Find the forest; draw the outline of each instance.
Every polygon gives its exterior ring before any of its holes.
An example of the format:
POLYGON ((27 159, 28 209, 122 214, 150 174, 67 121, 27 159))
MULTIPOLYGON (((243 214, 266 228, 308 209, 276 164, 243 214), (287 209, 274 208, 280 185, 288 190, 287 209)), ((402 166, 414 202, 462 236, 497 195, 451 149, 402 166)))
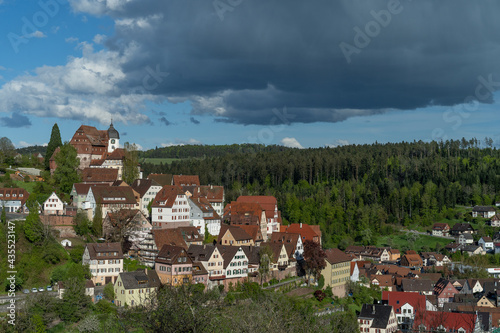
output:
MULTIPOLYGON (((224 185, 226 193, 226 203, 236 199, 240 195, 275 195, 285 223, 297 223, 320 224, 325 247, 333 247, 361 241, 370 244, 377 236, 391 234, 395 227, 412 225, 428 226, 444 218, 460 218, 455 206, 491 205, 500 200, 500 153, 486 137, 484 147, 477 139, 440 142, 410 142, 344 146, 332 148, 296 149, 272 146, 265 149, 260 145, 247 145, 240 150, 230 146, 212 146, 208 149, 192 146, 197 156, 179 155, 185 159, 174 161, 170 165, 142 163, 145 177, 150 173, 198 174, 202 184, 224 185), (202 150, 204 158, 188 158, 200 156, 202 150)), ((173 152, 171 147, 152 150, 159 156, 172 157, 173 152)), ((141 153, 141 157, 150 155, 149 151, 141 153)), ((176 148, 183 150, 186 146, 176 148)))

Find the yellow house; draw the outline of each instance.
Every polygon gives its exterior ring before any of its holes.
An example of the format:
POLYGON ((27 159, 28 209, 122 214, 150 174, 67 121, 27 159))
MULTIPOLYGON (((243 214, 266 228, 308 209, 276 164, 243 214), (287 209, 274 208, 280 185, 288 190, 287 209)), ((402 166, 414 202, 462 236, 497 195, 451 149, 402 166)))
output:
POLYGON ((244 229, 237 226, 232 226, 223 224, 221 228, 218 239, 219 244, 223 245, 236 246, 251 246, 255 245, 252 236, 247 233, 244 229))
POLYGON ((340 297, 344 297, 346 293, 346 284, 350 279, 350 264, 351 260, 350 257, 340 250, 338 249, 325 249, 326 257, 326 266, 321 273, 323 275, 325 282, 325 287, 331 287, 333 295, 340 297))
POLYGON ((477 302, 477 306, 479 307, 483 307, 494 308, 496 307, 494 303, 485 296, 484 296, 477 302))
POLYGON ((155 270, 139 270, 131 272, 126 272, 120 273, 114 285, 115 293, 115 304, 118 306, 126 306, 124 305, 132 306, 143 305, 147 303, 154 292, 155 292, 161 284, 161 282, 155 270))
POLYGON ((183 284, 187 284, 192 282, 192 269, 193 263, 185 249, 179 246, 168 245, 164 245, 161 249, 155 261, 155 269, 161 281, 161 283, 173 286, 177 286, 183 284))

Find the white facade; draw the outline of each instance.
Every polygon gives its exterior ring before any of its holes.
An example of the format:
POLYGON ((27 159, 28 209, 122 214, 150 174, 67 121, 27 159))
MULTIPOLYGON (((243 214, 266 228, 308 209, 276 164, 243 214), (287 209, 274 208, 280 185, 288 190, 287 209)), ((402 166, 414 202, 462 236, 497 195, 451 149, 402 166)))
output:
POLYGON ((478 245, 479 245, 484 249, 482 250, 487 251, 494 250, 494 245, 492 241, 487 241, 482 238, 478 241, 478 245))
POLYGON ((86 246, 84 253, 82 263, 84 265, 89 265, 90 271, 92 276, 92 280, 95 285, 104 285, 108 282, 115 282, 116 278, 118 277, 119 273, 123 272, 123 259, 101 259, 103 260, 95 259, 91 260, 89 252, 86 246))
POLYGON ((162 186, 158 185, 152 185, 144 195, 141 199, 140 205, 141 209, 141 211, 146 215, 144 216, 149 217, 148 204, 155 198, 157 194, 162 188, 162 186))
POLYGON ((237 252, 228 265, 225 270, 226 278, 239 278, 248 276, 248 259, 241 247, 240 247, 237 252))
POLYGON ((152 220, 153 228, 172 228, 177 226, 180 224, 190 225, 190 207, 188 203, 188 200, 185 194, 179 194, 176 198, 174 203, 171 208, 164 206, 152 207, 152 220))
POLYGON ((64 211, 64 205, 61 199, 53 192, 49 197, 43 204, 43 207, 44 215, 62 215, 64 211))
POLYGON ((461 234, 458 239, 458 242, 460 245, 473 244, 473 242, 474 242, 472 237, 470 237, 469 238, 470 234, 461 234), (469 236, 465 236, 468 235, 469 235, 469 236))

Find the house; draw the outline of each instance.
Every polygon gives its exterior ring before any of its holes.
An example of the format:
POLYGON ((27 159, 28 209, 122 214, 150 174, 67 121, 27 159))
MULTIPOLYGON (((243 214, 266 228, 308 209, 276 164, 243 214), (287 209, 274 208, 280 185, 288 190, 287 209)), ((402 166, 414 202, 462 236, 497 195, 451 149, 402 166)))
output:
POLYGON ((432 231, 432 235, 435 236, 449 236, 450 228, 448 224, 446 223, 435 223, 433 226, 432 231))
POLYGON ((197 175, 174 175, 173 177, 173 181, 172 185, 179 186, 179 187, 186 186, 200 186, 199 176, 197 175))
POLYGON ((479 307, 485 307, 492 308, 496 308, 496 302, 494 301, 492 301, 485 296, 483 296, 477 301, 476 305, 479 307))
POLYGON ((276 198, 272 196, 241 196, 237 198, 237 203, 255 203, 260 205, 265 212, 267 223, 267 229, 266 233, 270 236, 274 232, 279 232, 281 224, 281 213, 278 209, 277 202, 276 198))
POLYGON ((437 308, 427 303, 426 296, 416 293, 409 293, 394 291, 382 291, 382 303, 393 307, 397 321, 399 330, 406 331, 412 329, 414 319, 417 312, 421 313, 426 310, 431 311, 436 311, 437 308))
POLYGON ((472 212, 472 217, 475 217, 490 218, 494 216, 495 216, 496 212, 495 208, 490 206, 474 206, 472 212))
POLYGON ((29 197, 29 193, 25 189, 19 188, 0 188, 0 211, 5 208, 6 212, 15 213, 17 212, 22 213, 27 213, 28 211, 26 206, 26 202, 29 197))
POLYGON ((489 226, 496 227, 500 227, 500 216, 498 214, 494 215, 491 219, 489 223, 491 225, 489 226))
POLYGON ((87 243, 84 252, 82 260, 82 265, 89 265, 90 271, 92 275, 92 280, 95 285, 99 286, 115 282, 119 273, 123 271, 123 255, 120 243, 87 243))
POLYGON ((462 248, 462 253, 467 252, 469 256, 478 255, 484 255, 485 253, 481 246, 475 245, 464 245, 462 248))
POLYGON ((153 228, 163 229, 168 228, 185 227, 190 226, 190 208, 187 197, 180 187, 171 185, 165 185, 157 194, 152 205, 152 220, 153 228))
POLYGON ((373 275, 370 281, 371 285, 380 287, 382 290, 395 291, 396 289, 395 284, 395 280, 394 276, 390 275, 373 275))
POLYGON ((217 247, 213 245, 209 245, 204 244, 204 245, 190 245, 187 251, 188 254, 194 262, 198 262, 202 264, 208 274, 208 282, 207 287, 210 289, 219 285, 223 285, 226 277, 225 274, 223 257, 217 247))
POLYGON ((149 221, 139 209, 122 209, 122 210, 111 212, 107 212, 102 224, 103 236, 108 242, 120 242, 124 240, 126 244, 129 244, 128 248, 123 250, 126 252, 133 246, 139 247, 140 245, 151 231, 152 227, 149 221))
MULTIPOLYGON (((94 301, 95 303, 95 286, 92 280, 85 280, 85 295, 90 297, 93 303, 94 301)), ((66 289, 63 282, 58 280, 57 285, 57 289, 58 295, 56 296, 60 299, 62 299, 65 291, 66 289)))
POLYGON ((203 198, 207 199, 210 204, 219 216, 223 216, 224 210, 225 195, 224 194, 224 186, 219 186, 209 185, 207 186, 199 186, 195 187, 192 194, 192 198, 203 198))
POLYGON ((60 198, 54 193, 56 192, 52 192, 52 193, 49 197, 43 204, 43 214, 46 215, 64 215, 64 204, 60 198))
POLYGON ((491 237, 485 236, 486 237, 481 237, 479 241, 478 240, 478 245, 482 247, 483 251, 487 252, 492 251, 494 251, 494 245, 492 240, 491 237))
POLYGON ((422 315, 416 316, 413 326, 413 330, 416 332, 447 332, 470 333, 476 332, 475 331, 477 315, 473 313, 462 313, 438 311, 425 311, 422 315))
POLYGON ((358 321, 360 332, 381 333, 387 333, 396 332, 397 328, 397 320, 392 306, 388 305, 370 304, 363 304, 362 308, 358 317, 358 321))
POLYGON ((407 292, 413 292, 420 293, 424 295, 432 295, 434 290, 434 286, 432 281, 428 279, 402 279, 402 291, 407 292))
POLYGON ((474 234, 475 232, 474 228, 468 223, 456 223, 452 228, 449 233, 453 236, 457 237, 463 233, 474 234))
POLYGON ((294 258, 297 259, 297 256, 302 256, 304 251, 302 239, 301 240, 300 234, 289 233, 281 232, 274 232, 271 237, 270 242, 275 243, 286 243, 294 245, 294 258))
POLYGON ((322 270, 321 274, 324 278, 325 283, 325 287, 330 287, 334 296, 345 297, 346 293, 346 284, 350 279, 351 263, 351 259, 345 253, 338 249, 334 248, 325 250, 326 258, 326 267, 322 270))
POLYGON ((457 243, 453 242, 454 243, 450 243, 445 246, 445 249, 451 253, 455 253, 456 251, 460 249, 461 245, 457 243))
POLYGON ((221 231, 218 238, 217 242, 222 245, 235 246, 251 246, 255 245, 253 240, 251 236, 243 229, 238 226, 232 226, 224 224, 221 228, 221 231))
POLYGON ((206 288, 208 285, 208 273, 207 271, 201 263, 197 262, 193 262, 192 271, 192 280, 194 284, 204 284, 206 288))
POLYGON ((107 185, 111 186, 115 181, 119 179, 118 174, 119 169, 103 168, 89 168, 82 169, 81 178, 82 176, 82 183, 86 184, 107 185))
POLYGON ((442 266, 446 265, 451 264, 451 260, 445 255, 434 252, 422 252, 421 255, 422 260, 424 266, 442 266))
POLYGON ((136 179, 131 186, 138 194, 140 198, 140 209, 146 217, 149 217, 149 212, 148 208, 149 204, 153 201, 157 194, 163 187, 155 181, 151 179, 136 179))
POLYGON ((258 272, 258 270, 260 266, 260 251, 263 247, 249 246, 242 246, 243 251, 244 251, 246 256, 248 259, 248 272, 249 276, 256 276, 258 272))
POLYGON ((241 246, 232 246, 216 245, 223 258, 224 262, 223 267, 225 271, 225 286, 228 287, 230 282, 235 286, 238 282, 243 283, 248 276, 248 259, 244 251, 241 246))
POLYGON ((462 234, 458 237, 458 243, 461 245, 466 245, 473 244, 474 242, 474 240, 472 234, 466 233, 462 234))
POLYGON ((271 250, 273 254, 270 265, 272 270, 277 271, 284 271, 288 267, 289 263, 289 259, 288 253, 286 249, 286 244, 278 243, 262 243, 261 248, 268 246, 271 250))
POLYGON ((70 141, 70 144, 77 150, 77 157, 80 161, 79 169, 83 170, 85 167, 90 167, 91 161, 102 159, 108 152, 110 153, 119 147, 119 134, 111 122, 109 129, 107 130, 97 130, 95 127, 83 125, 77 130, 70 141))
POLYGON ((85 208, 90 208, 88 204, 86 202, 90 187, 101 186, 108 186, 110 185, 98 184, 97 184, 74 183, 72 189, 70 193, 70 196, 72 200, 72 205, 74 206, 78 209, 84 209, 84 206, 88 206, 85 208))
POLYGON ((151 298, 161 285, 160 280, 156 271, 147 269, 143 270, 139 270, 131 272, 121 272, 114 284, 115 294, 115 304, 120 307, 126 306, 130 306, 132 307, 140 305, 147 305, 150 301, 151 298))
POLYGON ((82 208, 91 210, 93 217, 97 210, 97 206, 100 206, 103 219, 109 211, 114 212, 123 209, 139 209, 139 206, 137 202, 132 188, 128 186, 98 186, 94 187, 90 187, 86 200, 86 204, 82 208))
POLYGON ((320 244, 321 244, 321 231, 318 225, 311 225, 300 223, 296 223, 286 226, 282 226, 280 232, 300 234, 302 239, 303 244, 307 240, 311 240, 320 244))
POLYGON ((391 249, 387 252, 389 252, 389 261, 391 261, 395 262, 399 260, 400 260, 401 254, 399 250, 397 249, 391 249))
MULTIPOLYGON (((90 164, 90 168, 97 168, 116 169, 118 172, 117 180, 122 180, 123 174, 123 169, 125 165, 126 155, 126 151, 121 148, 115 148, 114 151, 106 153, 99 159, 92 160, 90 164)), ((137 165, 138 173, 139 177, 137 178, 142 178, 142 173, 139 165, 137 165)))
POLYGON ((495 242, 494 245, 494 253, 496 254, 500 253, 500 244, 499 242, 495 242))
POLYGON ((162 187, 166 185, 173 185, 173 175, 171 174, 149 174, 147 178, 148 179, 152 180, 159 184, 162 187))
POLYGON ((357 259, 362 260, 371 260, 379 262, 386 262, 393 261, 392 258, 396 258, 400 257, 399 251, 395 251, 395 256, 390 254, 390 252, 392 249, 384 247, 380 248, 373 246, 349 246, 345 250, 346 254, 353 254, 357 259))
POLYGON ((194 198, 189 196, 188 201, 190 208, 190 224, 195 227, 197 227, 203 234, 207 230, 211 236, 218 236, 220 232, 221 228, 221 219, 210 203, 207 198, 201 197, 194 198))
POLYGON ((170 245, 164 245, 159 252, 155 262, 155 269, 162 283, 167 285, 176 286, 184 284, 188 284, 192 282, 192 272, 193 262, 183 247, 170 245))
POLYGON ((457 289, 455 288, 450 280, 444 279, 442 279, 438 281, 434 287, 434 294, 437 295, 438 300, 438 304, 441 308, 442 307, 444 303, 453 302, 454 296, 454 295, 459 293, 457 289))
POLYGON ((256 225, 260 227, 264 242, 268 240, 268 236, 267 229, 268 231, 266 213, 259 204, 255 203, 239 203, 234 201, 228 204, 227 204, 224 210, 223 220, 229 222, 230 225, 256 225))
POLYGON ((244 230, 252 239, 255 245, 258 246, 264 241, 263 236, 259 227, 260 226, 254 225, 239 225, 238 227, 244 230))
POLYGON ((400 262, 401 266, 403 266, 413 268, 419 268, 423 266, 423 262, 421 258, 418 254, 410 254, 406 253, 408 254, 403 255, 400 262))
POLYGON ((65 239, 61 241, 61 245, 64 247, 70 247, 72 246, 72 242, 69 240, 67 239, 65 239))

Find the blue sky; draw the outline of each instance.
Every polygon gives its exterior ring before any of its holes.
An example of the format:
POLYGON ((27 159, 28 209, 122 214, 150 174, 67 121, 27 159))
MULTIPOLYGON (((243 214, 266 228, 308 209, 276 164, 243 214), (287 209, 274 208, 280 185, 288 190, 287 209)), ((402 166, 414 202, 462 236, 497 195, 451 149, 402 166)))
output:
POLYGON ((294 0, 284 6, 275 1, 214 2, 133 0, 0 0, 1 35, 0 44, 0 137, 6 136, 18 147, 48 143, 53 123, 58 123, 63 141, 68 140, 82 123, 106 130, 112 118, 123 142, 135 143, 144 149, 181 144, 221 144, 244 143, 282 144, 293 147, 314 147, 386 142, 492 137, 500 147, 499 113, 500 39, 498 35, 500 7, 494 0, 476 4, 464 0, 453 2, 453 8, 430 1, 413 2, 375 1, 339 1, 329 5, 321 1, 303 2, 294 0), (283 14, 278 19, 274 13, 278 10, 283 14))

